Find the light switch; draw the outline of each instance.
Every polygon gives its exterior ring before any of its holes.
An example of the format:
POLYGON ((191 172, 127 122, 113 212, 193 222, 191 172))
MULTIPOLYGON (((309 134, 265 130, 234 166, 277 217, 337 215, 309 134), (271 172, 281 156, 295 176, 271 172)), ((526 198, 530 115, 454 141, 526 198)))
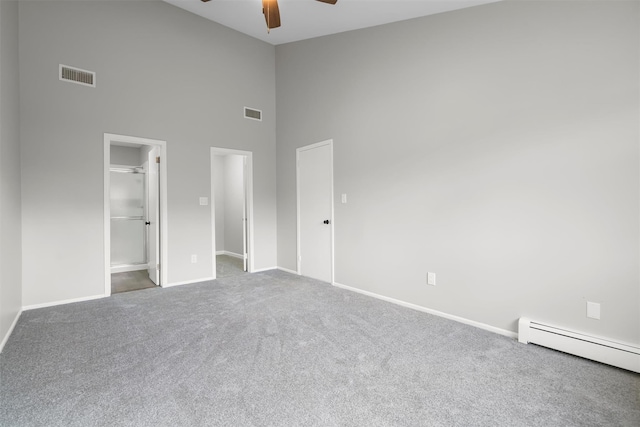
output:
POLYGON ((342 204, 346 204, 347 202, 347 194, 344 194, 344 192, 341 196, 341 202, 342 204))
POLYGON ((199 200, 199 204, 202 206, 207 206, 208 204, 208 198, 206 197, 200 197, 199 200))

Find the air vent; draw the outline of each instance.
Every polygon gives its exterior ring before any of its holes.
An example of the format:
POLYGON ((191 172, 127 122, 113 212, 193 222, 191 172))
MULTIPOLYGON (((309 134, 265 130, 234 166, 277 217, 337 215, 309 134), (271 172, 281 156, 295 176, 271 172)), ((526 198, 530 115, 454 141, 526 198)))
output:
POLYGON ((262 112, 261 110, 253 109, 248 107, 244 107, 244 116, 245 118, 259 121, 262 121, 262 112))
POLYGON ((91 87, 96 87, 96 77, 95 72, 80 69, 60 64, 59 67, 59 80, 65 81, 91 87))

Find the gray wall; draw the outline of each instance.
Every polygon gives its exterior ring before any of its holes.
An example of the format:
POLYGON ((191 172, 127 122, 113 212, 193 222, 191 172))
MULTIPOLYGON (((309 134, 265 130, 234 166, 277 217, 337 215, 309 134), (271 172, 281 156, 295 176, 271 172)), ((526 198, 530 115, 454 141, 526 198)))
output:
POLYGON ((2 343, 22 306, 21 248, 21 190, 19 130, 19 96, 18 87, 19 83, 18 64, 18 3, 14 1, 0 1, 0 237, 0 343, 2 343))
POLYGON ((23 302, 25 306, 103 294, 103 132, 167 140, 168 216, 168 282, 175 283, 198 280, 212 276, 211 207, 199 206, 199 197, 210 195, 210 146, 234 148, 253 152, 255 184, 255 268, 268 268, 276 265, 275 127, 274 47, 159 1, 129 2, 82 2, 30 1, 20 3, 21 120, 23 189, 23 302), (90 88, 59 81, 57 75, 59 63, 97 72, 97 88, 90 88), (242 118, 243 105, 253 105, 265 111, 262 123, 242 118), (191 253, 199 255, 197 264, 190 263, 191 253))
POLYGON ((214 155, 214 167, 213 172, 214 180, 216 243, 216 251, 225 251, 240 255, 243 253, 243 233, 242 224, 244 191, 243 178, 243 156, 235 155, 214 155))
POLYGON ((333 137, 335 154, 335 251, 336 282, 514 332, 518 317, 524 316, 623 341, 640 344, 639 233, 639 61, 638 2, 502 2, 488 5, 276 47, 278 207, 278 262, 281 267, 296 269, 295 148, 333 137), (586 301, 602 303, 602 320, 586 319, 586 301), (426 286, 427 271, 437 272, 438 286, 426 286), (340 204, 340 193, 348 194, 348 204, 340 204))
POLYGON ((230 155, 225 157, 225 231, 224 235, 225 241, 225 250, 234 254, 243 255, 243 223, 242 219, 243 215, 244 190, 243 179, 243 157, 238 155, 230 155))
POLYGON ((216 251, 225 251, 225 156, 214 155, 213 166, 214 195, 215 223, 215 235, 216 251))
POLYGON ((142 161, 142 152, 141 148, 128 147, 120 146, 113 146, 113 144, 110 148, 110 164, 114 165, 127 166, 139 166, 143 165, 144 161, 142 161))

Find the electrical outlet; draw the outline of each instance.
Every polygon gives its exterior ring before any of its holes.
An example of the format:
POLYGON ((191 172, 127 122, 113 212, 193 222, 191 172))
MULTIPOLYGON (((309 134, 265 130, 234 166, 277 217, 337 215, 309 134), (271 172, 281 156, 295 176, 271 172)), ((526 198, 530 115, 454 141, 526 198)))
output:
POLYGON ((600 320, 600 304, 598 303, 591 302, 587 302, 587 317, 590 318, 600 320))
POLYGON ((191 263, 197 263, 197 255, 193 254, 192 256, 191 254, 191 263))
POLYGON ((428 272, 427 275, 427 284, 435 286, 436 284, 436 273, 430 272, 428 272))

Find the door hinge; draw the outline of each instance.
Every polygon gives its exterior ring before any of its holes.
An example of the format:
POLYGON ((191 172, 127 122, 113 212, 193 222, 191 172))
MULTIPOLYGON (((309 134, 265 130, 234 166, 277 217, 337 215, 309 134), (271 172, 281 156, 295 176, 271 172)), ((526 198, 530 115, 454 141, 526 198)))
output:
POLYGON ((159 165, 160 161, 160 156, 157 156, 156 159, 156 163, 158 163, 159 165))
POLYGON ((157 264, 156 269, 159 270, 160 270, 160 264, 157 264))

